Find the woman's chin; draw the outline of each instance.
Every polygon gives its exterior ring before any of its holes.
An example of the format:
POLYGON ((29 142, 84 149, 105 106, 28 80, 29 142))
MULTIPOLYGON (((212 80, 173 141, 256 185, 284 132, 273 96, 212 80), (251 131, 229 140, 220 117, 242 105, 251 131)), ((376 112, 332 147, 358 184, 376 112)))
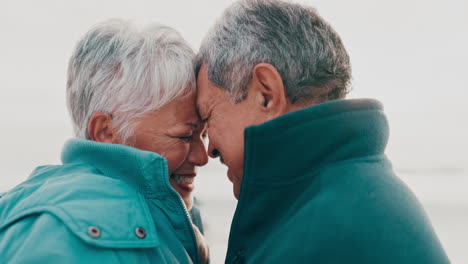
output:
POLYGON ((182 199, 188 211, 189 210, 193 207, 193 195, 192 193, 195 187, 193 181, 189 183, 184 183, 178 182, 171 177, 170 180, 171 186, 175 189, 182 199))

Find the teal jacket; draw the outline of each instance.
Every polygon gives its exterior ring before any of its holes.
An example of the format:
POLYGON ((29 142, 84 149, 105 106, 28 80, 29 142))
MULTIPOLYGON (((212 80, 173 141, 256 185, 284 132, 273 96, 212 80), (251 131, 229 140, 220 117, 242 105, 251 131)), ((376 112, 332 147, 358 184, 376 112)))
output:
POLYGON ((199 259, 195 235, 187 212, 179 195, 172 188, 169 183, 166 160, 161 156, 151 152, 143 151, 125 146, 74 139, 66 143, 62 155, 63 165, 38 167, 27 180, 4 195, 0 200, 0 263, 186 263, 198 263, 199 259))
POLYGON ((255 263, 384 264, 443 264, 449 261, 421 205, 405 184, 394 173, 391 165, 384 153, 388 137, 388 124, 380 103, 374 100, 357 99, 328 102, 286 114, 263 124, 247 128, 245 132, 245 152, 244 171, 239 200, 231 228, 226 263, 255 263))

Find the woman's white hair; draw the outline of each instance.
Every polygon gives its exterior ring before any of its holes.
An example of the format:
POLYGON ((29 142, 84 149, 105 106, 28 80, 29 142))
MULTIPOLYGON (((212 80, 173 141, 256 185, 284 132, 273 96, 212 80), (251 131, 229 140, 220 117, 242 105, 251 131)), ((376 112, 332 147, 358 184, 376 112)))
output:
POLYGON ((139 117, 163 106, 178 97, 195 92, 194 55, 193 51, 177 31, 169 27, 161 25, 152 25, 139 29, 129 21, 113 19, 97 25, 93 28, 79 41, 69 62, 67 86, 67 101, 76 137, 89 139, 87 128, 90 116, 96 112, 106 112, 112 116, 113 125, 117 128, 123 142, 133 135, 133 129, 139 117))

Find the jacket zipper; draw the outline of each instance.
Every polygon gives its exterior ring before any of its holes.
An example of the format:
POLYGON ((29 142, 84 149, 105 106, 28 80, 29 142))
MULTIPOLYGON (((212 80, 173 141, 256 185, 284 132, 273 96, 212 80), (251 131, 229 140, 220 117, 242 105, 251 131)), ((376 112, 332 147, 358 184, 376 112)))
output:
POLYGON ((200 259, 197 241, 196 237, 189 214, 180 195, 176 194, 179 199, 179 204, 183 209, 184 213, 185 211, 185 215, 186 225, 188 222, 189 228, 191 231, 192 241, 194 241, 195 247, 195 256, 196 260, 194 260, 194 263, 200 264, 200 259))

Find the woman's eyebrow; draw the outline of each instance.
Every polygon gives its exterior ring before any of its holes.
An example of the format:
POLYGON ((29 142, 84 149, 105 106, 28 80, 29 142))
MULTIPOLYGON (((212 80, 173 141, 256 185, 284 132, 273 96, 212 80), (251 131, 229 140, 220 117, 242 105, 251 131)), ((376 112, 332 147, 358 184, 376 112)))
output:
POLYGON ((195 129, 197 129, 200 125, 199 123, 195 122, 188 122, 183 125, 185 125, 193 127, 195 129))

